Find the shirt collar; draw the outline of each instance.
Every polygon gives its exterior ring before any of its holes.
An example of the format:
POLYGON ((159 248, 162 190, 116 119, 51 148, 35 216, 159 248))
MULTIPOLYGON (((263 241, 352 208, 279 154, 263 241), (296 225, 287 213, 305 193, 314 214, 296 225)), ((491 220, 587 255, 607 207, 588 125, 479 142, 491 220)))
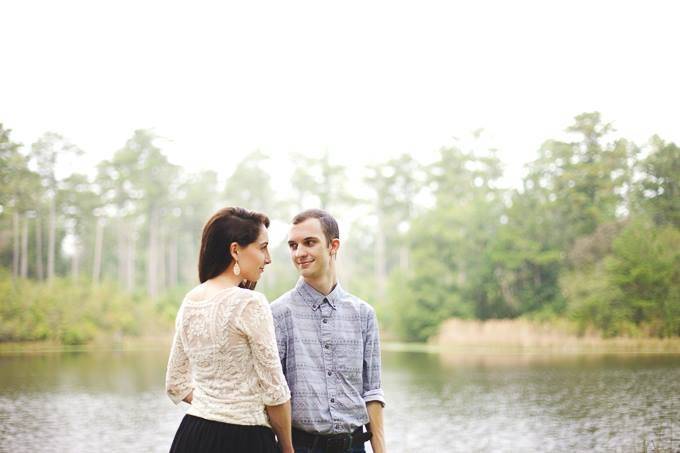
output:
POLYGON ((338 282, 331 292, 325 296, 312 287, 312 286, 305 282, 303 278, 300 278, 296 285, 296 290, 305 301, 314 311, 320 308, 325 298, 333 309, 336 309, 336 305, 341 299, 344 291, 338 282))

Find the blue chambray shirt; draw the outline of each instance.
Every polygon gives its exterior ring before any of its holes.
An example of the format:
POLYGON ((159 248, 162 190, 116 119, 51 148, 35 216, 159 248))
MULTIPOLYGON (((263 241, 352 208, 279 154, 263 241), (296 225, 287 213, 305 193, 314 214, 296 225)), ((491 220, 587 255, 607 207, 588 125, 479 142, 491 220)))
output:
POLYGON ((329 434, 350 432, 369 422, 366 403, 370 401, 378 401, 384 405, 384 395, 381 386, 381 364, 378 325, 374 309, 367 303, 343 290, 339 283, 327 297, 316 291, 301 278, 294 288, 275 300, 271 305, 274 321, 278 348, 283 370, 291 392, 292 416, 293 427, 312 433, 329 434))

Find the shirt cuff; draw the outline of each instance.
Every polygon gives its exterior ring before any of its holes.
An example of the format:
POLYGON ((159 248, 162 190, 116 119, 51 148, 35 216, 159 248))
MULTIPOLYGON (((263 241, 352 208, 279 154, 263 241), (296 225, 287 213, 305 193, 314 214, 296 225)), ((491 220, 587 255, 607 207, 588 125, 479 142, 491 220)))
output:
POLYGON ((289 400, 290 400, 291 396, 288 385, 284 383, 272 389, 270 389, 264 394, 263 399, 263 404, 266 406, 277 406, 282 404, 289 400))
POLYGON ((170 387, 166 392, 167 394, 174 404, 178 404, 184 400, 193 390, 193 387, 189 387, 184 389, 180 389, 175 387, 170 387))
POLYGON ((385 406, 384 392, 383 392, 382 388, 378 388, 364 392, 363 397, 365 403, 369 402, 374 401, 380 402, 383 407, 385 406))

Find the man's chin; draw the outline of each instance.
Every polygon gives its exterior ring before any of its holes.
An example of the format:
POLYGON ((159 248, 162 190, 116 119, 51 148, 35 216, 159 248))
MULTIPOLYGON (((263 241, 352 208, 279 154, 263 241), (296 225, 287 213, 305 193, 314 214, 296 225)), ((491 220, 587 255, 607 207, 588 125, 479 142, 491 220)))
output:
POLYGON ((300 268, 299 271, 300 276, 301 276, 304 278, 309 278, 314 276, 316 274, 315 273, 312 269, 308 268, 300 268))

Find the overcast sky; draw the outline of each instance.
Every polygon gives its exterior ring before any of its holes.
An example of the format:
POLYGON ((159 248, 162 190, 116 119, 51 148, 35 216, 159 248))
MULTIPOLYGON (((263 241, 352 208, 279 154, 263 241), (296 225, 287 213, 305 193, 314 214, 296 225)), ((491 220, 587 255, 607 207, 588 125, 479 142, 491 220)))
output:
POLYGON ((160 143, 170 160, 191 170, 210 167, 228 176, 237 160, 256 148, 275 156, 285 174, 285 156, 292 151, 311 154, 327 149, 336 161, 357 166, 407 152, 426 157, 475 129, 485 128, 489 143, 499 149, 511 181, 518 181, 522 165, 533 158, 541 141, 558 136, 576 114, 597 109, 625 136, 641 142, 654 133, 680 143, 680 41, 678 33, 678 1, 564 1, 374 2, 280 1, 276 2, 56 1, 5 0, 0 10, 0 122, 13 130, 14 139, 28 145, 45 131, 59 132, 89 153, 84 162, 94 163, 111 156, 137 128, 150 128, 167 140, 160 143))

